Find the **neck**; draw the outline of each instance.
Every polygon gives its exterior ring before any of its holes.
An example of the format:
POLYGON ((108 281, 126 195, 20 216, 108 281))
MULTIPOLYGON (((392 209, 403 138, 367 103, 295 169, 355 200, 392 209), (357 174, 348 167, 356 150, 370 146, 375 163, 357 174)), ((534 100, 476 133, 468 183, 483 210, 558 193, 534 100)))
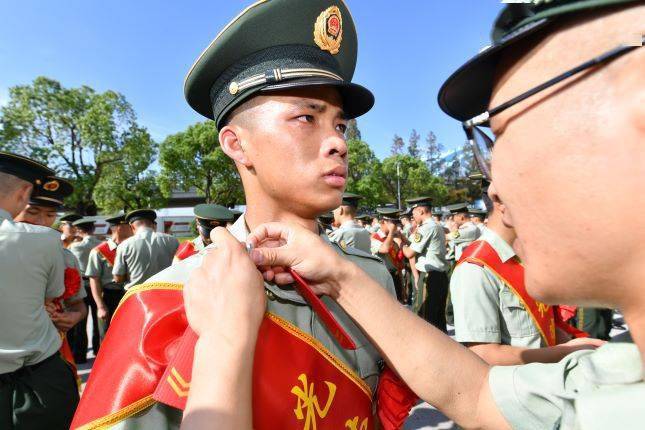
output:
POLYGON ((354 221, 353 217, 347 217, 343 216, 341 217, 340 218, 340 222, 341 224, 345 223, 349 221, 349 222, 353 222, 354 221))
POLYGON ((644 298, 638 297, 635 301, 631 301, 629 305, 620 309, 629 327, 631 337, 638 348, 642 359, 644 368, 643 371, 645 378, 645 314, 643 311, 645 308, 644 298))
POLYGON ((517 236, 514 229, 506 227, 502 222, 501 215, 495 212, 489 217, 489 220, 487 228, 493 231, 499 235, 505 242, 512 246, 517 236))
POLYGON ((318 232, 317 223, 315 219, 306 218, 284 209, 271 199, 264 199, 256 197, 247 196, 247 207, 244 215, 248 228, 252 231, 261 224, 269 222, 276 222, 295 223, 304 227, 313 232, 318 232))

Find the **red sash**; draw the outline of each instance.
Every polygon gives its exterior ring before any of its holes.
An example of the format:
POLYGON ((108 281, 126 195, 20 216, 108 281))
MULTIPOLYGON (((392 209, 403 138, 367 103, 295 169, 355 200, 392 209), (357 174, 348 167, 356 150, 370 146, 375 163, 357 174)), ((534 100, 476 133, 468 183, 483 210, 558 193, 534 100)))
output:
MULTIPOLYGON (((154 283, 142 285, 128 291, 113 318, 72 423, 71 429, 90 429, 113 425, 159 402, 183 409, 189 392, 195 336, 188 326, 183 306, 181 284, 154 283), (123 332, 135 335, 122 336, 123 332)), ((372 395, 368 386, 343 363, 322 346, 318 341, 281 318, 268 313, 262 322, 256 347, 253 374, 262 376, 253 379, 253 409, 255 429, 345 429, 370 430, 374 428, 372 409, 372 395)))
POLYGON ((490 244, 482 240, 478 240, 469 245, 463 252, 458 264, 464 263, 464 261, 484 267, 486 267, 498 276, 520 300, 538 328, 545 342, 548 346, 552 346, 556 345, 555 322, 553 308, 532 298, 526 290, 524 282, 524 268, 518 259, 514 257, 503 263, 499 256, 490 244))
POLYGON ((176 252, 174 257, 175 261, 180 261, 185 259, 197 253, 197 251, 192 241, 187 241, 180 244, 176 252))
MULTIPOLYGON (((398 271, 401 271, 404 267, 404 255, 401 250, 397 251, 395 248, 394 244, 389 248, 388 254, 393 264, 398 271)), ((379 241, 383 243, 385 239, 380 237, 377 233, 372 234, 372 238, 379 241)))
POLYGON ((116 255, 116 247, 112 250, 111 250, 108 242, 104 241, 99 245, 95 248, 105 259, 108 262, 110 266, 114 266, 115 259, 116 255))

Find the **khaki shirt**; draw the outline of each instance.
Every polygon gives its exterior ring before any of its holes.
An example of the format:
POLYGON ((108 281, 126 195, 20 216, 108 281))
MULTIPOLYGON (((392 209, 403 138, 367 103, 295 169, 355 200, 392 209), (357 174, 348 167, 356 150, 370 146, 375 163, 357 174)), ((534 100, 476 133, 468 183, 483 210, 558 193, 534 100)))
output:
POLYGON ((463 250, 480 236, 480 229, 476 227, 474 223, 468 221, 460 226, 457 231, 451 233, 449 237, 451 243, 454 248, 454 253, 455 261, 459 261, 463 250))
POLYGON ((365 252, 370 253, 371 234, 363 227, 353 221, 345 221, 339 228, 329 235, 329 240, 343 246, 347 246, 355 248, 365 252))
MULTIPOLYGON (((268 297, 266 310, 290 322, 306 333, 316 338, 325 348, 342 361, 354 372, 368 384, 374 395, 378 382, 380 355, 376 349, 353 321, 334 300, 326 296, 321 298, 338 321, 358 346, 355 351, 346 350, 339 346, 316 315, 296 291, 265 282, 265 287, 268 297)), ((181 420, 181 411, 159 404, 155 405, 111 428, 116 429, 163 428, 178 428, 181 420)), ((330 244, 336 252, 358 265, 394 297, 395 295, 393 281, 380 259, 352 248, 343 249, 338 245, 330 242, 330 244)), ((192 271, 200 266, 203 258, 203 252, 183 260, 151 278, 148 282, 186 283, 192 271)), ((231 234, 243 243, 248 235, 244 217, 242 215, 230 229, 231 234)), ((326 235, 321 235, 324 240, 329 241, 326 235)))
POLYGON ((144 282, 152 276, 158 273, 171 265, 176 251, 179 245, 178 240, 173 236, 163 233, 156 232, 149 228, 140 228, 135 235, 125 240, 118 246, 114 266, 112 271, 113 275, 128 275, 129 279, 125 286, 126 290, 134 286, 144 282))
POLYGON ((645 383, 643 379, 643 362, 635 344, 619 343, 608 343, 594 351, 580 351, 570 354, 558 363, 547 364, 537 363, 520 366, 497 366, 492 368, 489 377, 489 385, 496 404, 512 428, 519 430, 531 430, 558 429, 562 430, 641 429, 645 427, 645 383))
POLYGON ((417 229, 410 242, 410 248, 417 254, 415 266, 418 270, 427 273, 431 271, 445 272, 449 269, 445 258, 446 252, 446 248, 445 233, 442 226, 430 218, 427 218, 417 229))
POLYGON ((58 233, 50 228, 15 222, 7 211, 0 209, 0 374, 14 371, 24 366, 38 363, 54 354, 61 347, 61 338, 44 308, 46 299, 60 297, 64 292, 64 257, 58 233))
MULTIPOLYGON (((115 282, 112 273, 113 267, 104 256, 100 253, 96 247, 90 251, 87 267, 84 276, 98 278, 102 288, 104 289, 119 290, 123 289, 123 283, 119 283, 115 282)), ((110 251, 117 249, 117 244, 112 239, 108 239, 107 241, 110 251)))
MULTIPOLYGON (((458 265, 453 272, 450 281, 450 293, 454 311, 455 340, 459 342, 494 343, 520 347, 537 348, 546 346, 535 323, 517 295, 495 274, 490 269, 471 263, 465 262, 458 265)), ((515 256, 513 248, 492 230, 487 229, 480 239, 490 244, 504 263, 515 256)))
POLYGON ((85 274, 89 259, 90 253, 94 248, 102 243, 99 239, 95 237, 90 235, 83 238, 80 242, 76 242, 72 243, 68 249, 71 251, 78 260, 80 267, 80 272, 82 276, 86 276, 85 274))

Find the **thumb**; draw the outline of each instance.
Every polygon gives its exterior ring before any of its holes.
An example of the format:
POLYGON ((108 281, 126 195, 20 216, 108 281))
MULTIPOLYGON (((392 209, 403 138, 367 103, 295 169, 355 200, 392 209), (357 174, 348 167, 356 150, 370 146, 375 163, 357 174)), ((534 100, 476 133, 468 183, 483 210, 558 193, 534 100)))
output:
POLYGON ((289 267, 293 265, 293 258, 289 256, 289 253, 285 246, 281 247, 267 247, 255 248, 251 251, 250 256, 253 262, 258 266, 282 266, 289 267))

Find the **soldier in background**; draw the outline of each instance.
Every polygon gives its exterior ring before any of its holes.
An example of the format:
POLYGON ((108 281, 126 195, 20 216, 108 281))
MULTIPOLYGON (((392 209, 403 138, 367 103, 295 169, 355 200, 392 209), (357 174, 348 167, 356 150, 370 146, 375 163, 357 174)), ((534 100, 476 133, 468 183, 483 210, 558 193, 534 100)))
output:
MULTIPOLYGON (((87 267, 91 250, 102 242, 93 235, 95 228, 95 219, 86 217, 77 220, 72 223, 80 240, 72 243, 69 248, 79 262, 79 269, 83 280, 82 284, 86 294, 85 301, 90 310, 92 321, 92 348, 95 355, 97 354, 100 347, 100 337, 97 312, 97 305, 92 294, 90 287, 89 279, 85 274, 87 267)), ((87 327, 87 316, 77 324, 68 334, 71 348, 74 353, 74 357, 77 363, 85 363, 87 359, 88 344, 87 327)))
POLYGON ((148 209, 138 209, 127 214, 125 219, 134 234, 123 242, 117 249, 113 271, 114 281, 125 283, 125 289, 144 282, 152 276, 171 265, 179 244, 178 240, 174 236, 164 233, 160 233, 152 230, 156 219, 156 211, 148 209))
POLYGON ((380 257, 383 261, 394 282, 395 289, 398 300, 403 303, 407 299, 407 295, 404 291, 403 275, 404 263, 405 259, 401 249, 406 242, 398 228, 400 212, 397 208, 377 208, 377 212, 379 216, 380 228, 377 232, 372 234, 371 239, 371 253, 380 257))
POLYGON ((460 261, 462 251, 471 243, 478 238, 480 234, 480 230, 471 222, 468 214, 469 210, 466 203, 451 209, 451 213, 453 216, 453 223, 450 227, 450 232, 447 237, 449 244, 449 249, 452 250, 454 257, 454 261, 460 261))
POLYGON ((201 251, 211 243, 210 234, 215 227, 226 226, 233 223, 234 213, 226 207, 215 204, 201 204, 194 207, 193 211, 195 216, 196 227, 199 233, 198 237, 190 241, 186 241, 180 244, 176 252, 173 260, 173 264, 183 260, 201 251))
POLYGON ((75 213, 69 213, 62 216, 59 220, 59 229, 61 232, 61 239, 63 243, 63 248, 68 248, 72 243, 80 240, 76 234, 76 230, 74 226, 73 227, 73 222, 78 220, 82 218, 82 216, 75 213))
POLYGON ((355 218, 358 208, 358 201, 363 197, 356 194, 350 193, 344 193, 341 205, 333 211, 334 219, 334 223, 337 228, 329 236, 330 241, 338 243, 342 247, 352 247, 370 254, 370 233, 363 227, 356 222, 355 218))
POLYGON ((97 306, 97 316, 100 340, 102 341, 108 329, 110 320, 125 292, 123 283, 114 281, 112 271, 116 256, 117 246, 133 235, 129 226, 125 221, 125 215, 119 215, 105 219, 110 225, 111 236, 91 250, 86 270, 84 275, 89 278, 89 283, 93 298, 97 306))

